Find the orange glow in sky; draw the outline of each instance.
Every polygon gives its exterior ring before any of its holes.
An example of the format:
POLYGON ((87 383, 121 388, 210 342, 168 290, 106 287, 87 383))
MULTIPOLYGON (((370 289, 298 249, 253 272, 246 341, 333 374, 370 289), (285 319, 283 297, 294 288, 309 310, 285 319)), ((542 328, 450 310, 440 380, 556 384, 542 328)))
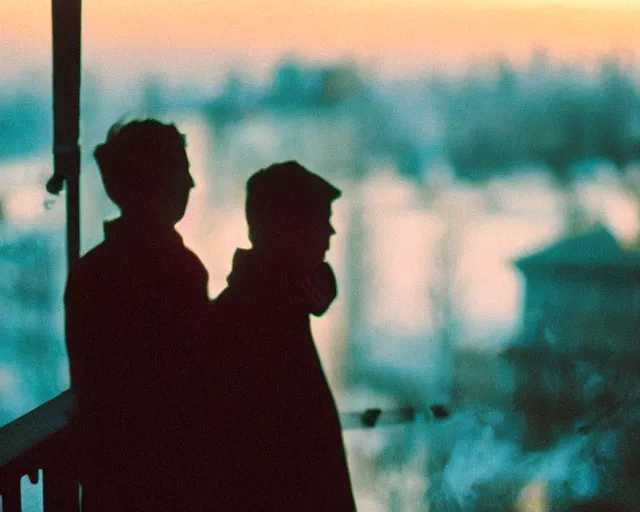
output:
MULTIPOLYGON (((97 61, 104 67, 111 61, 138 61, 143 65, 177 66, 207 62, 217 56, 245 56, 257 60, 271 60, 285 54, 323 60, 348 57, 369 62, 383 62, 401 69, 430 65, 467 63, 472 60, 500 55, 517 62, 527 61, 537 49, 544 49, 555 59, 581 62, 614 53, 626 58, 635 57, 640 46, 640 1, 605 0, 601 2, 570 0, 544 1, 540 0, 440 2, 413 0, 355 0, 339 2, 327 0, 234 0, 225 2, 198 0, 96 0, 83 2, 83 37, 85 62, 97 61)), ((50 55, 49 3, 45 0, 1 0, 0 5, 0 59, 12 49, 29 59, 27 54, 50 55)))

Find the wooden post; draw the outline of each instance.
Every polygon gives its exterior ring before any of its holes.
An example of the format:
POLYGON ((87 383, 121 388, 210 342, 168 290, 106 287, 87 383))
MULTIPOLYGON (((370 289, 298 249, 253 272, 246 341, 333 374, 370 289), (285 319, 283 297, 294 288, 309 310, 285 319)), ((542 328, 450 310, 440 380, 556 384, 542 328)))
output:
POLYGON ((52 0, 53 66, 54 175, 47 185, 48 191, 58 194, 65 182, 67 186, 67 251, 69 268, 79 257, 80 245, 79 193, 80 153, 78 143, 79 136, 81 49, 81 0, 52 0))
POLYGON ((78 512, 80 508, 79 484, 75 476, 75 472, 71 471, 63 465, 45 468, 43 472, 43 508, 44 512, 78 512))
POLYGON ((3 512, 22 512, 22 507, 21 492, 20 477, 16 475, 9 482, 5 482, 0 490, 2 500, 0 510, 3 512))

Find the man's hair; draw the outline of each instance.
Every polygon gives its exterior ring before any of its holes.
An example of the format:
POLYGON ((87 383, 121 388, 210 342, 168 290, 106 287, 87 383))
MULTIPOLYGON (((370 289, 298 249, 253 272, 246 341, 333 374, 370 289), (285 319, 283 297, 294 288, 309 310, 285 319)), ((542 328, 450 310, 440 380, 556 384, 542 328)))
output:
POLYGON ((295 161, 281 163, 276 163, 253 174, 247 181, 245 211, 251 240, 273 230, 285 230, 308 227, 330 204, 341 196, 341 191, 319 176, 311 172, 295 161))
POLYGON ((106 141, 95 148, 94 155, 100 171, 106 192, 113 202, 122 208, 153 196, 159 185, 163 183, 175 169, 174 165, 183 153, 186 143, 185 136, 178 131, 175 125, 162 123, 153 119, 133 120, 126 124, 116 123, 109 130, 106 141))

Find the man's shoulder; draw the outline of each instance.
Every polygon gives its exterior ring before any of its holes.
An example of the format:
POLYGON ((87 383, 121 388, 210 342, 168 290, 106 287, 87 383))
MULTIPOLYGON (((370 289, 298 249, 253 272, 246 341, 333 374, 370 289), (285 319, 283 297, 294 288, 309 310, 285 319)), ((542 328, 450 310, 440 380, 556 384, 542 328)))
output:
POLYGON ((90 250, 71 266, 68 276, 65 291, 65 302, 90 294, 93 289, 101 286, 99 282, 103 273, 103 269, 111 263, 111 257, 108 249, 103 242, 90 250))
POLYGON ((233 286, 227 286, 223 291, 210 302, 209 309, 211 318, 216 318, 222 321, 230 321, 234 319, 241 319, 244 321, 250 316, 259 315, 258 304, 254 299, 250 290, 245 289, 233 286))
POLYGON ((227 308, 248 307, 257 308, 263 301, 259 300, 260 295, 258 290, 248 286, 228 285, 223 291, 212 300, 212 307, 216 307, 220 309, 227 308))
POLYGON ((110 259, 108 247, 106 247, 104 242, 102 242, 83 255, 77 262, 73 264, 69 273, 69 281, 73 278, 78 279, 82 279, 88 275, 94 273, 108 263, 110 259))
POLYGON ((237 310, 242 301, 240 296, 238 296, 234 289, 227 287, 211 301, 209 305, 209 311, 211 316, 224 316, 225 313, 229 313, 237 310))
POLYGON ((142 269, 149 270, 156 264, 166 270, 169 266, 177 269, 182 273, 186 268, 193 274, 204 276, 208 276, 205 266, 196 254, 187 247, 181 244, 175 249, 167 249, 162 246, 150 251, 148 247, 142 245, 138 246, 129 244, 125 244, 113 241, 104 241, 89 251, 74 265, 70 274, 77 274, 82 275, 98 270, 105 274, 108 269, 124 265, 134 267, 142 265, 142 269), (156 253, 157 257, 153 257, 152 253, 156 253))
POLYGON ((200 275, 204 275, 208 277, 208 273, 204 265, 199 257, 189 248, 183 245, 181 250, 183 251, 184 264, 189 268, 195 273, 200 275))

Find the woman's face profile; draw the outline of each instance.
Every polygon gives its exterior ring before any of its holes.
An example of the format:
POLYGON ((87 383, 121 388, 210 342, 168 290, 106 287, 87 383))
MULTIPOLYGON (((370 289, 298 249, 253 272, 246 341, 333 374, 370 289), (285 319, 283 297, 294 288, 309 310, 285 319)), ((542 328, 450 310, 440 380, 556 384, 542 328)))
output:
POLYGON ((313 223, 303 227, 282 232, 280 235, 280 243, 283 251, 286 255, 286 259, 290 260, 297 268, 304 269, 313 269, 319 265, 324 261, 326 254, 330 247, 330 238, 335 232, 330 222, 330 213, 324 217, 315 219, 313 223))

